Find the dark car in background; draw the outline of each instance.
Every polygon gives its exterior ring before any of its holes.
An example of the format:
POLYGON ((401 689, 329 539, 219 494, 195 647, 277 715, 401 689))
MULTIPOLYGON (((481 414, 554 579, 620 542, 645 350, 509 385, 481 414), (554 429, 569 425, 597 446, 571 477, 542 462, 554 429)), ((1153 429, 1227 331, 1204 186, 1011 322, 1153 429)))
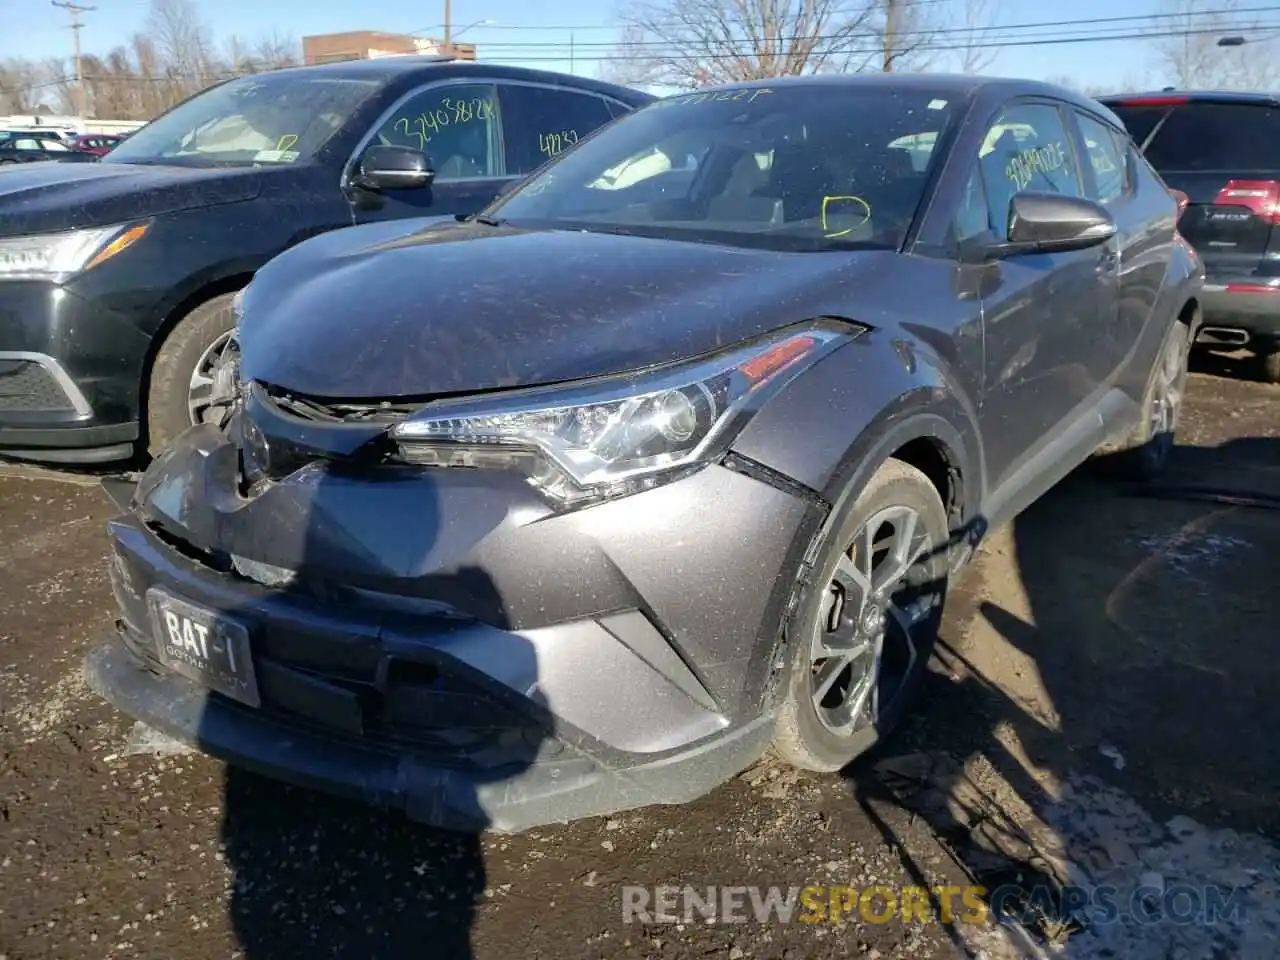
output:
POLYGON ((1280 228, 1280 98, 1271 93, 1163 91, 1159 93, 1115 96, 1102 99, 1123 121, 1149 161, 1171 188, 1184 192, 1190 200, 1178 227, 1205 262, 1206 281, 1202 305, 1205 323, 1200 339, 1203 344, 1253 349, 1265 380, 1280 383, 1280 228))
POLYGON ((87 162, 97 158, 93 156, 77 150, 60 138, 19 132, 0 140, 0 165, 49 161, 72 162, 87 162))
POLYGON ((277 777, 378 802, 446 826, 512 828, 699 795, 772 748, 801 768, 836 771, 891 730, 927 667, 949 580, 989 526, 1007 521, 1101 448, 1135 477, 1155 476, 1170 454, 1197 317, 1201 265, 1175 234, 1176 203, 1106 108, 1055 86, 969 77, 887 75, 761 81, 662 100, 605 127, 467 222, 364 225, 302 242, 264 267, 244 291, 239 327, 216 372, 218 418, 191 428, 154 461, 109 529, 119 633, 88 656, 89 682, 129 715, 211 752, 277 777))
POLYGON ((141 128, 100 159, 65 147, 59 156, 94 163, 25 165, 0 175, 0 455, 62 462, 103 462, 129 458, 138 448, 158 450, 201 417, 208 406, 213 366, 234 324, 232 298, 267 260, 310 236, 355 224, 404 218, 474 214, 511 184, 590 132, 653 98, 647 94, 594 80, 529 69, 413 56, 288 69, 226 81, 189 99, 141 128))

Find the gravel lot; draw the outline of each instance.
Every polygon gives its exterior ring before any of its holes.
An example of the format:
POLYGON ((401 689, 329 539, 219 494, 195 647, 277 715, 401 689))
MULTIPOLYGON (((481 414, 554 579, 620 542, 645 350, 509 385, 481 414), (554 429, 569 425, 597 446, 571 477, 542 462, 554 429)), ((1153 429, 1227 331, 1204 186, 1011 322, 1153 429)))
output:
MULTIPOLYGON (((34 957, 278 958, 291 957, 838 957, 1031 956, 1043 949, 1069 957, 1274 957, 1280 921, 1280 758, 1273 732, 1280 727, 1279 516, 1254 504, 1124 495, 1084 471, 988 541, 950 603, 943 647, 918 710, 906 728, 845 776, 818 777, 762 765, 688 807, 649 809, 511 837, 446 835, 356 806, 275 785, 190 753, 162 753, 85 688, 77 665, 90 643, 110 629, 112 613, 100 526, 113 510, 92 476, 0 466, 0 960, 34 957), (1073 931, 1051 917, 1027 927, 1052 941, 1048 948, 1020 945, 1025 928, 933 924, 623 923, 621 886, 981 883, 990 887, 1021 875, 1021 882, 1109 884, 1124 892, 1140 882, 1238 887, 1245 911, 1229 923, 1104 924, 1073 931)), ((1239 378, 1231 360, 1211 357, 1194 377, 1176 473, 1183 490, 1206 485, 1280 499, 1280 390, 1239 378)))

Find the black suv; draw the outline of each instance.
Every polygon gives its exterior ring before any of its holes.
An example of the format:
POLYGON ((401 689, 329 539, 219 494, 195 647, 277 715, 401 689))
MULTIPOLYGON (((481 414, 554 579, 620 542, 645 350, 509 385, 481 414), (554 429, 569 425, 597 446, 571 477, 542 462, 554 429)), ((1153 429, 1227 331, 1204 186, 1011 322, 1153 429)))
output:
POLYGON ((1114 96, 1102 99, 1122 120, 1151 163, 1171 188, 1182 191, 1190 201, 1178 224, 1181 234, 1195 247, 1205 265, 1206 281, 1202 297, 1204 323, 1199 343, 1252 348, 1260 360, 1265 380, 1280 383, 1280 235, 1275 228, 1280 222, 1280 99, 1271 94, 1166 91, 1156 94, 1114 96))
POLYGON ((198 94, 147 124, 96 163, 27 163, 0 170, 0 454, 27 459, 87 463, 128 459, 138 448, 158 450, 207 412, 216 360, 235 325, 234 296, 266 261, 307 237, 352 224, 385 221, 387 239, 416 229, 406 218, 475 214, 513 183, 594 130, 654 99, 648 94, 584 78, 505 66, 410 56, 289 69, 230 80, 198 94))

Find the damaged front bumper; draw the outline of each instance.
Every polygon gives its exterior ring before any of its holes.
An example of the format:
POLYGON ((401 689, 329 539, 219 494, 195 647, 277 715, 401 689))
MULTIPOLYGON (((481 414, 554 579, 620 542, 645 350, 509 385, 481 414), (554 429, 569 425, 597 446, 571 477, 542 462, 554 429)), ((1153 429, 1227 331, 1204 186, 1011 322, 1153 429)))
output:
POLYGON ((549 510, 520 478, 496 472, 387 467, 346 469, 317 460, 285 474, 248 496, 237 491, 237 448, 223 432, 209 426, 191 429, 143 478, 133 510, 109 524, 113 586, 120 609, 119 637, 91 651, 86 663, 90 684, 125 713, 206 752, 278 779, 402 810, 415 819, 455 829, 514 830, 657 803, 682 803, 708 791, 758 758, 773 731, 766 693, 783 611, 822 510, 807 500, 721 465, 628 498, 561 515, 549 510), (148 597, 155 589, 243 624, 250 634, 260 706, 247 706, 172 672, 162 662, 148 597))

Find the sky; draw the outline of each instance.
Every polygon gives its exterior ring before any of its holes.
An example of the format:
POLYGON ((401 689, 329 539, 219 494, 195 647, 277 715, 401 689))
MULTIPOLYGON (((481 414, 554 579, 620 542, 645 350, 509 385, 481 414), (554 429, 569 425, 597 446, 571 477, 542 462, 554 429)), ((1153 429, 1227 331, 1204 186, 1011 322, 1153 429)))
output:
MULTIPOLYGON (((613 0, 452 0, 455 39, 477 43, 480 58, 593 76, 619 34, 613 0), (575 56, 570 61, 568 51, 572 41, 575 56)), ((438 36, 444 0, 382 0, 373 4, 334 0, 197 0, 206 22, 220 41, 233 34, 251 39, 273 30, 292 36, 366 29, 438 36)), ((983 73, 1043 79, 1069 76, 1078 83, 1111 88, 1161 85, 1165 80, 1149 40, 1116 40, 1062 45, 1045 44, 1003 47, 983 73)), ((996 5, 1003 35, 1042 38, 1091 32, 1138 33, 1151 30, 1149 23, 1114 18, 1143 18, 1169 6, 1160 0, 985 0, 996 5), (1064 28, 1050 26, 1019 30, 1018 25, 1105 18, 1112 21, 1064 28)), ((0 58, 70 56, 72 42, 66 13, 45 0, 0 0, 0 21, 19 28, 0 31, 0 58)), ((77 0, 97 9, 84 15, 83 44, 85 51, 104 52, 143 27, 147 7, 146 0, 77 0)), ((910 0, 945 9, 960 9, 965 0, 910 0)), ((1280 27, 1280 7, 1273 13, 1252 14, 1280 27)), ((1266 0, 1244 0, 1246 7, 1262 7, 1266 0)))

